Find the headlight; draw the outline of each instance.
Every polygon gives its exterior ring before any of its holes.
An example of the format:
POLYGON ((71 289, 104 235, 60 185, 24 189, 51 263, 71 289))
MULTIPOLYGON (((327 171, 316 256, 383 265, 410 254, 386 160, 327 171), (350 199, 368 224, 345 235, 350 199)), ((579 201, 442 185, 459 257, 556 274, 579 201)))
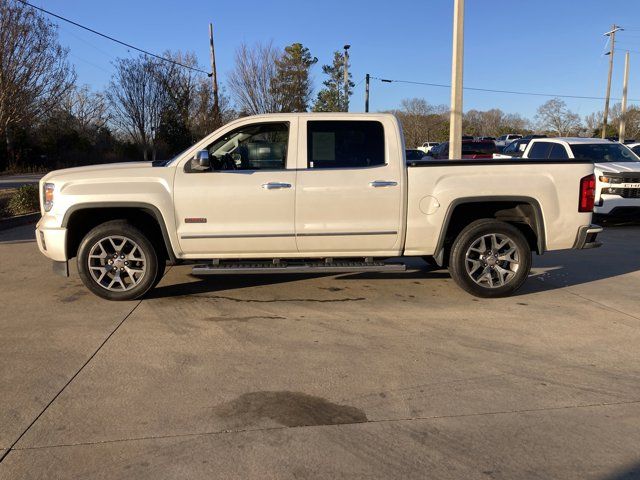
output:
POLYGON ((599 176, 599 178, 600 182, 605 183, 615 184, 616 183, 622 183, 622 181, 623 181, 621 177, 615 177, 604 175, 603 176, 599 176))
POLYGON ((619 195, 621 196, 623 192, 623 189, 619 188, 603 188, 601 192, 602 194, 619 195))
POLYGON ((43 206, 46 213, 51 210, 53 206, 54 194, 55 187, 53 183, 45 183, 43 190, 43 206))

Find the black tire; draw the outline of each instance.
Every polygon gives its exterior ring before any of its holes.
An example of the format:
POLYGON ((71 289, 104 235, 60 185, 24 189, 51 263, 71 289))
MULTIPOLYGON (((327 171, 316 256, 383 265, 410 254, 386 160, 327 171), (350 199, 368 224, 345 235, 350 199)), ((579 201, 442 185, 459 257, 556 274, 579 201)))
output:
POLYGON ((138 229, 125 220, 112 220, 97 226, 87 233, 80 244, 77 255, 78 272, 83 283, 91 292, 104 299, 118 301, 137 299, 143 296, 159 282, 164 271, 164 260, 158 254, 151 241, 138 229), (144 256, 144 273, 140 278, 137 284, 127 289, 117 290, 111 290, 97 282, 90 272, 89 263, 89 255, 92 249, 98 242, 112 236, 120 236, 125 237, 136 243, 144 256))
MULTIPOLYGON (((450 274, 456 283, 463 289, 474 296, 486 298, 504 297, 513 294, 526 280, 529 274, 531 266, 531 249, 527 240, 521 231, 513 225, 493 219, 481 219, 473 222, 463 229, 453 243, 450 254, 449 267, 450 274), (512 272, 511 268, 505 268, 508 264, 509 260, 500 261, 496 255, 484 255, 479 259, 481 271, 474 275, 484 277, 483 281, 490 282, 493 286, 479 284, 467 269, 467 264, 471 270, 477 266, 473 260, 466 260, 467 252, 475 253, 469 250, 477 242, 482 242, 483 236, 497 234, 502 238, 507 238, 512 242, 517 261, 517 269, 514 274, 504 273, 505 278, 499 273, 507 271, 512 272), (480 274, 486 271, 485 275, 480 274), (500 284, 501 280, 504 284, 500 284)), ((512 267, 516 265, 514 261, 512 267)))

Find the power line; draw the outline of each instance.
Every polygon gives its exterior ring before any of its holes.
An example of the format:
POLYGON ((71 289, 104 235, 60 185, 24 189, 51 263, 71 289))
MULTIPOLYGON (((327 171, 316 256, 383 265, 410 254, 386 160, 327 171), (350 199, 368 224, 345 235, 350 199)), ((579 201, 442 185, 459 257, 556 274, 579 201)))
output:
POLYGON ((176 61, 153 53, 143 49, 139 48, 110 36, 97 31, 93 29, 61 16, 45 9, 34 5, 24 0, 16 0, 21 3, 51 16, 66 22, 114 42, 129 48, 145 54, 165 62, 173 64, 177 66, 211 76, 211 73, 195 67, 186 65, 176 61))
MULTIPOLYGON (((603 100, 606 98, 604 97, 573 95, 552 94, 546 93, 517 91, 493 89, 470 87, 462 87, 466 90, 495 93, 499 93, 517 95, 540 96, 546 97, 597 100, 603 100)), ((426 82, 381 78, 372 76, 369 78, 378 80, 385 83, 400 83, 420 85, 444 88, 451 88, 451 86, 447 84, 442 84, 426 82)), ((629 99, 629 101, 640 102, 638 99, 629 99)), ((622 100, 619 98, 611 98, 614 100, 622 100)))

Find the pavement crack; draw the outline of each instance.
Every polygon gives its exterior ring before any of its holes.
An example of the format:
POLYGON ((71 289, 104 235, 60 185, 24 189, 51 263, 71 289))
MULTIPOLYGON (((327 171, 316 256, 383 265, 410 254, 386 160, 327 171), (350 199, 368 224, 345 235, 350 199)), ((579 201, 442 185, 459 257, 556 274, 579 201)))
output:
POLYGON ((634 319, 640 321, 640 317, 636 317, 636 316, 629 313, 603 303, 570 290, 571 286, 564 286, 556 284, 553 282, 548 280, 544 280, 544 282, 550 284, 558 289, 566 288, 566 292, 579 298, 588 301, 597 305, 601 307, 621 314, 634 319))
POLYGON ((139 300, 133 307, 111 331, 107 336, 100 344, 97 348, 81 366, 67 381, 62 387, 44 407, 40 412, 9 447, 0 455, 0 463, 4 460, 11 451, 16 450, 15 446, 42 416, 73 381, 93 359, 109 340, 140 305, 143 300, 139 300))
POLYGON ((139 441, 212 436, 216 435, 274 431, 291 429, 329 427, 339 428, 352 425, 376 424, 404 422, 410 421, 433 420, 487 416, 508 415, 585 408, 592 408, 640 404, 640 399, 634 400, 614 402, 605 402, 534 408, 457 414, 443 415, 432 415, 394 418, 372 419, 362 422, 361 421, 326 425, 303 425, 289 426, 283 425, 279 426, 235 429, 226 429, 214 431, 133 437, 116 439, 33 446, 18 448, 12 450, 37 450, 42 449, 97 445, 139 441))

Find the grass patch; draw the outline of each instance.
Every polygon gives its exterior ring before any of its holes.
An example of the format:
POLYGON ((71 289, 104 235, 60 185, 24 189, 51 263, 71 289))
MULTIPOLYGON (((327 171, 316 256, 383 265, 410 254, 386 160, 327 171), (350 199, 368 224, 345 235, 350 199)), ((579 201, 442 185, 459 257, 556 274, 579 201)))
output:
POLYGON ((39 211, 39 190, 37 185, 25 185, 16 189, 0 190, 0 217, 7 217, 31 213, 39 211))

